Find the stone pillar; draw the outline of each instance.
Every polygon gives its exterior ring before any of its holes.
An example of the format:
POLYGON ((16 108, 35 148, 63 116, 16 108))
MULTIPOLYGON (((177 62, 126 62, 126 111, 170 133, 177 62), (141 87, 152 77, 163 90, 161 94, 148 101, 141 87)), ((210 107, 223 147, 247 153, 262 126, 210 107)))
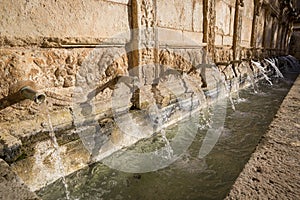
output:
POLYGON ((252 26, 251 43, 251 47, 255 49, 256 47, 257 33, 257 29, 259 17, 258 17, 260 14, 262 4, 263 0, 254 0, 254 10, 252 26))
POLYGON ((159 75, 158 56, 157 30, 156 15, 156 0, 132 0, 131 15, 132 15, 131 20, 132 25, 131 36, 131 66, 129 66, 130 71, 130 75, 138 78, 139 82, 139 88, 135 90, 135 93, 133 99, 133 103, 136 108, 143 109, 147 107, 147 105, 153 101, 151 90, 151 85, 153 81, 159 75))
POLYGON ((272 28, 272 37, 270 47, 272 50, 275 49, 276 49, 277 40, 278 32, 278 21, 277 17, 273 15, 272 18, 273 18, 272 23, 273 21, 272 28))
POLYGON ((285 48, 285 40, 287 32, 287 26, 286 28, 287 25, 284 21, 282 25, 283 26, 282 31, 281 46, 282 51, 283 51, 287 50, 285 48))
POLYGON ((276 45, 276 49, 280 50, 280 55, 281 53, 281 44, 280 46, 282 35, 282 25, 281 21, 279 21, 278 26, 279 27, 278 30, 277 41, 276 45))
POLYGON ((207 43, 207 50, 208 54, 213 61, 214 59, 215 55, 215 33, 216 15, 215 4, 215 0, 204 0, 203 3, 203 21, 204 25, 203 30, 204 34, 203 38, 203 42, 207 43))
POLYGON ((289 42, 293 32, 293 23, 291 22, 289 23, 288 24, 287 31, 285 43, 285 49, 286 51, 284 52, 288 53, 289 46, 289 42))
POLYGON ((235 14, 234 27, 233 44, 233 58, 234 60, 238 60, 240 56, 240 49, 239 47, 241 38, 241 34, 242 16, 240 14, 240 10, 244 5, 244 4, 243 0, 236 0, 235 14))
POLYGON ((264 28, 263 35, 263 40, 262 45, 264 53, 264 54, 262 55, 266 57, 267 55, 266 54, 268 46, 267 39, 267 35, 269 32, 268 27, 268 23, 270 23, 270 12, 269 8, 268 8, 265 6, 264 5, 265 13, 264 27, 263 30, 264 28))

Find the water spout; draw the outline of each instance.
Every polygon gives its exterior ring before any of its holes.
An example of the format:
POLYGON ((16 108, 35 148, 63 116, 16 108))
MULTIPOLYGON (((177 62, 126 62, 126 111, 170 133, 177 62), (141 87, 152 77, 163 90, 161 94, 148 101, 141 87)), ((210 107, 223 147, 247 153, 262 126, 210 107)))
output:
POLYGON ((21 95, 27 99, 29 99, 33 101, 38 104, 39 104, 43 103, 46 97, 44 93, 40 93, 34 90, 30 87, 28 86, 23 87, 20 91, 21 95))
POLYGON ((34 85, 33 82, 29 81, 24 81, 26 82, 21 82, 17 84, 13 90, 13 92, 10 92, 10 94, 0 99, 0 110, 15 104, 26 99, 29 99, 33 101, 38 104, 40 104, 44 102, 46 98, 46 95, 43 93, 39 92, 34 89, 34 85))

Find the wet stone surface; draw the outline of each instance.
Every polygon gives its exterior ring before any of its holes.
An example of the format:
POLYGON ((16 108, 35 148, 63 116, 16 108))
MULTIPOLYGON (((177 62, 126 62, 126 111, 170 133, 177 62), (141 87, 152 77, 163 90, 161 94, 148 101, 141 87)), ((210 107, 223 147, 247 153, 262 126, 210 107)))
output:
POLYGON ((7 200, 39 200, 40 198, 36 196, 36 194, 32 192, 30 192, 28 187, 20 180, 14 172, 12 172, 7 163, 1 159, 0 160, 0 199, 7 200))

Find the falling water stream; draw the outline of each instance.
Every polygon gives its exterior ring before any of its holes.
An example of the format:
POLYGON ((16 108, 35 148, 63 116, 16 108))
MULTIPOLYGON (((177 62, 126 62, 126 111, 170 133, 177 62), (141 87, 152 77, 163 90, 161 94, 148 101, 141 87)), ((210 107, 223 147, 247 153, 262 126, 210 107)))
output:
POLYGON ((276 65, 276 59, 275 58, 273 59, 263 59, 272 66, 275 71, 276 75, 276 77, 283 78, 284 78, 283 74, 282 74, 276 65))
POLYGON ((49 125, 49 135, 51 139, 53 146, 55 150, 54 151, 54 158, 55 156, 57 163, 58 161, 58 168, 59 172, 62 176, 62 179, 63 187, 65 191, 65 199, 69 200, 70 198, 70 193, 68 189, 68 184, 67 184, 64 172, 64 168, 62 160, 60 154, 60 148, 56 138, 55 133, 51 119, 51 117, 48 109, 46 105, 46 113, 49 125))
MULTIPOLYGON (((291 81, 286 80, 274 81, 272 87, 269 82, 272 80, 267 79, 267 81, 260 81, 257 85, 254 93, 252 88, 239 91, 239 99, 233 99, 234 107, 227 106, 225 123, 223 128, 219 130, 221 134, 216 144, 210 152, 204 156, 199 156, 199 151, 211 124, 211 115, 218 113, 218 109, 211 113, 211 108, 203 109, 200 115, 193 116, 167 128, 163 129, 161 134, 158 134, 151 138, 142 140, 129 149, 139 152, 144 152, 151 151, 158 148, 169 146, 176 133, 178 126, 188 122, 195 121, 193 126, 197 127, 198 131, 190 147, 181 155, 179 159, 167 167, 156 171, 138 174, 128 173, 109 168, 100 162, 93 164, 66 177, 53 183, 37 192, 40 197, 45 200, 72 199, 88 200, 103 199, 140 199, 151 200, 156 199, 160 200, 171 199, 223 199, 228 193, 232 185, 248 160, 262 136, 267 130, 283 99, 291 86, 291 81), (68 190, 69 194, 65 196, 65 186, 68 185, 68 190), (191 118, 198 119, 193 121, 191 118)), ((168 156, 173 153, 171 146, 168 156)))
POLYGON ((299 61, 292 56, 290 55, 286 56, 284 56, 280 57, 280 59, 285 61, 287 62, 283 64, 286 66, 283 66, 283 68, 285 71, 286 72, 299 72, 299 61))
POLYGON ((265 68, 260 64, 262 63, 258 62, 252 60, 251 63, 257 67, 258 68, 265 79, 265 80, 269 82, 270 85, 272 85, 272 83, 270 77, 269 78, 265 70, 265 68))

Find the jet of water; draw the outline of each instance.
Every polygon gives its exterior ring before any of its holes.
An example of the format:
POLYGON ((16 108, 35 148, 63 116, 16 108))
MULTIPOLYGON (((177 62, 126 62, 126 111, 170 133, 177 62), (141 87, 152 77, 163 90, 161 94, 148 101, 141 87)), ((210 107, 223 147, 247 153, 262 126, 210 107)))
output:
POLYGON ((174 152, 171 146, 169 141, 166 136, 165 130, 163 129, 162 128, 161 133, 162 137, 166 144, 165 147, 165 149, 167 153, 167 159, 172 159, 173 157, 173 152, 174 152))
POLYGON ((276 76, 282 78, 284 78, 283 74, 282 74, 276 65, 276 60, 274 59, 269 58, 271 59, 264 59, 265 61, 271 65, 274 69, 276 73, 276 76))
POLYGON ((278 59, 285 61, 284 64, 284 70, 287 72, 291 73, 296 72, 300 72, 300 65, 298 60, 294 57, 290 55, 286 56, 283 56, 278 59))
POLYGON ((55 149, 55 156, 58 162, 59 166, 59 170, 62 175, 62 181, 65 189, 66 197, 67 200, 70 200, 70 193, 68 189, 68 184, 66 182, 63 166, 62 161, 60 154, 60 150, 59 145, 56 138, 53 126, 51 119, 51 117, 47 108, 47 115, 49 126, 50 132, 49 134, 51 138, 53 145, 55 149))
POLYGON ((264 68, 262 66, 260 62, 258 62, 251 60, 251 63, 258 68, 264 77, 267 82, 269 82, 270 85, 273 85, 270 79, 266 74, 266 72, 264 68))

